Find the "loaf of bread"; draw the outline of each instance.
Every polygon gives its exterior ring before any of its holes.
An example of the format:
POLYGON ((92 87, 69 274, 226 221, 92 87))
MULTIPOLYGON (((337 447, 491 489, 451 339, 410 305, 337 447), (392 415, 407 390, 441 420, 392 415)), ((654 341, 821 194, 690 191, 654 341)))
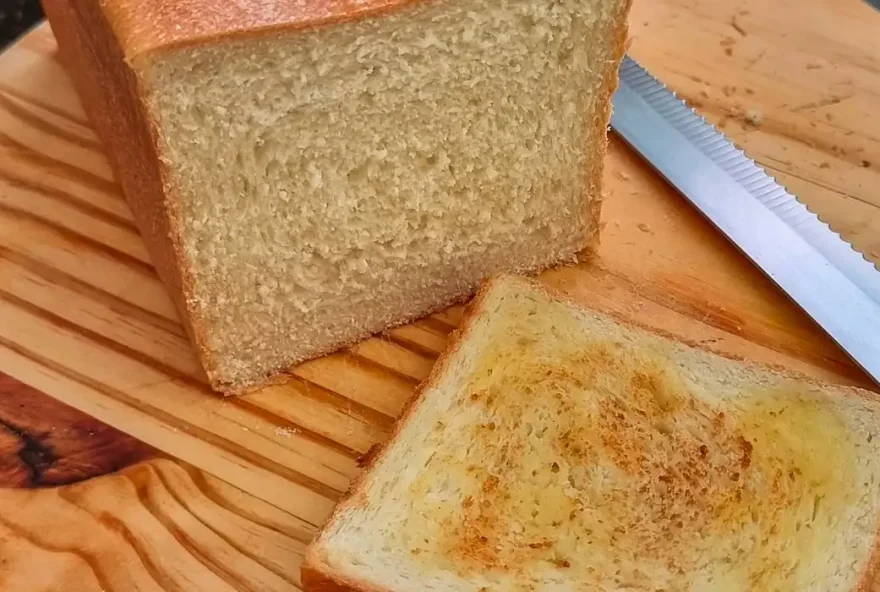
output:
POLYGON ((408 408, 391 438, 356 483, 307 552, 302 577, 307 592, 671 591, 682 592, 868 592, 877 566, 880 513, 880 398, 871 392, 835 386, 722 357, 580 307, 528 280, 505 276, 489 282, 466 317, 462 329, 408 408))
POLYGON ((95 0, 44 0, 44 7, 75 85, 102 140, 157 268, 175 300, 214 388, 232 394, 263 384, 293 364, 326 353, 469 296, 485 276, 502 270, 535 271, 575 258, 596 243, 599 216, 600 184, 610 100, 623 50, 628 0, 95 0))

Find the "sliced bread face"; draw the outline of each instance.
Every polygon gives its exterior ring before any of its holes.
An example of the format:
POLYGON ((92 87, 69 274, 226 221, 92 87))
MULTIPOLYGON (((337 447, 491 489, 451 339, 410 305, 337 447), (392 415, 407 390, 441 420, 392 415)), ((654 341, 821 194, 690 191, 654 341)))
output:
POLYGON ((696 349, 571 304, 532 282, 512 277, 494 278, 480 294, 460 334, 406 414, 386 448, 357 483, 310 548, 303 571, 306 589, 400 591, 529 591, 620 590, 849 592, 868 589, 875 566, 880 504, 880 404, 872 393, 817 383, 696 349))
POLYGON ((458 0, 413 2, 381 14, 326 25, 199 43, 139 57, 135 62, 146 90, 145 100, 156 126, 188 293, 187 302, 213 383, 224 390, 237 390, 302 361, 442 307, 470 295, 487 275, 504 270, 532 271, 572 260, 597 239, 599 187, 610 97, 623 47, 627 1, 458 0))

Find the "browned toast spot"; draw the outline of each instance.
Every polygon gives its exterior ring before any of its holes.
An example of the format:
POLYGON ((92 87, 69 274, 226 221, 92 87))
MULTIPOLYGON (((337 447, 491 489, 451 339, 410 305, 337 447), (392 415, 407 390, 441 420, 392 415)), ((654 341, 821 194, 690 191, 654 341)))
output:
POLYGON ((415 533, 439 524, 423 561, 447 565, 464 576, 496 571, 520 573, 524 577, 540 577, 539 563, 549 570, 590 573, 590 578, 615 586, 658 585, 657 573, 676 574, 702 569, 707 558, 721 553, 731 560, 727 576, 751 589, 771 589, 778 574, 794 568, 794 562, 815 559, 822 548, 822 527, 840 517, 856 495, 852 481, 841 476, 856 463, 857 453, 851 433, 826 400, 807 390, 768 388, 720 403, 719 397, 732 394, 704 392, 663 351, 651 352, 613 341, 575 339, 560 328, 559 340, 516 339, 496 340, 460 397, 460 405, 479 417, 469 453, 477 460, 463 464, 456 445, 437 452, 409 491, 417 498, 439 490, 441 481, 454 484, 461 503, 435 505, 430 512, 412 513, 405 527, 415 533), (650 570, 625 571, 595 548, 622 559, 631 555, 650 570))

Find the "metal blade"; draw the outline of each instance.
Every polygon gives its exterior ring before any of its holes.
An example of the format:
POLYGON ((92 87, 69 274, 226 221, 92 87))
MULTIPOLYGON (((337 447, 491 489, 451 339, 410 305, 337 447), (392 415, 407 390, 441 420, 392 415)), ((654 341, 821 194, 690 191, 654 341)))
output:
POLYGON ((798 304, 880 385, 880 272, 753 161, 631 58, 625 57, 620 69, 620 86, 613 99, 612 128, 678 190, 749 258, 798 304))

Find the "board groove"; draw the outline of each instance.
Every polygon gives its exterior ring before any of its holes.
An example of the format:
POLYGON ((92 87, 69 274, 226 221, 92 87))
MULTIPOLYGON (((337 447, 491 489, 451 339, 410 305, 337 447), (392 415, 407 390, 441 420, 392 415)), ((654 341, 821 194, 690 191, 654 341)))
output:
POLYGON ((41 549, 54 553, 72 555, 84 562, 96 577, 102 589, 113 590, 97 561, 91 557, 89 553, 75 547, 69 548, 63 545, 54 544, 42 537, 35 536, 30 532, 17 526, 4 518, 0 513, 0 525, 11 531, 18 537, 41 549))
POLYGON ((141 240, 136 226, 131 220, 101 208, 87 201, 81 200, 71 193, 64 192, 19 174, 5 167, 0 174, 0 181, 9 188, 23 189, 42 196, 59 204, 66 205, 78 211, 84 215, 92 217, 104 223, 114 226, 120 230, 131 233, 131 238, 137 242, 141 240))
POLYGON ((51 122, 28 109, 26 106, 37 107, 34 103, 27 99, 17 98, 10 93, 0 90, 0 117, 4 112, 16 119, 19 123, 27 125, 41 132, 73 144, 80 148, 91 151, 98 155, 103 156, 103 145, 95 138, 94 133, 90 132, 89 128, 78 124, 82 133, 77 133, 71 130, 51 122), (15 101, 24 102, 24 107, 15 101))
POLYGON ((36 149, 17 140, 7 133, 0 131, 0 147, 5 148, 15 156, 50 173, 55 173, 65 177, 78 184, 107 194, 120 195, 122 190, 112 177, 104 177, 82 168, 74 164, 65 162, 61 160, 40 152, 36 149))
POLYGON ((109 350, 152 368, 169 379, 180 383, 210 396, 215 396, 214 392, 209 388, 205 379, 182 371, 125 344, 94 331, 5 291, 0 288, 0 298, 23 311, 34 315, 62 330, 68 331, 101 347, 109 350))
MULTIPOLYGON (((201 517, 186 498, 178 493, 162 473, 162 472, 146 465, 143 470, 149 470, 151 475, 160 481, 161 485, 182 508, 191 515, 203 526, 239 553, 265 568, 289 583, 296 585, 295 581, 278 566, 274 565, 269 561, 247 549, 245 545, 215 528, 201 517)), ((310 540, 311 536, 304 536, 297 540, 305 546, 310 540)))
POLYGON ((28 220, 45 227, 71 241, 79 248, 85 247, 117 261, 125 265, 130 269, 142 274, 146 278, 158 280, 154 266, 146 260, 139 259, 106 243, 84 235, 54 221, 29 211, 16 208, 6 203, 0 202, 0 214, 4 213, 20 220, 28 220))
MULTIPOLYGON (((139 502, 144 508, 167 532, 178 544, 183 551, 210 571, 217 575, 234 589, 249 592, 257 592, 248 582, 230 570, 221 562, 215 560, 200 550, 198 543, 181 528, 177 527, 150 492, 149 482, 150 476, 146 479, 134 480, 130 474, 124 475, 134 488, 139 502)), ((156 572, 161 573, 160 569, 155 569, 156 572)))
POLYGON ((52 114, 66 119, 70 122, 78 125, 91 132, 96 142, 100 143, 94 135, 92 131, 91 125, 84 113, 79 108, 75 113, 64 109, 61 109, 46 102, 38 100, 33 97, 21 92, 9 84, 0 84, 0 92, 23 102, 28 103, 38 108, 46 111, 52 114))
POLYGON ((333 487, 240 446, 216 433, 186 421, 164 410, 147 404, 142 400, 100 382, 24 348, 0 335, 0 345, 53 370, 76 382, 93 389, 118 402, 158 418, 174 429, 184 431, 212 445, 220 450, 247 461, 255 466, 271 472, 288 481, 302 486, 321 496, 333 500, 339 499, 343 491, 333 487))

